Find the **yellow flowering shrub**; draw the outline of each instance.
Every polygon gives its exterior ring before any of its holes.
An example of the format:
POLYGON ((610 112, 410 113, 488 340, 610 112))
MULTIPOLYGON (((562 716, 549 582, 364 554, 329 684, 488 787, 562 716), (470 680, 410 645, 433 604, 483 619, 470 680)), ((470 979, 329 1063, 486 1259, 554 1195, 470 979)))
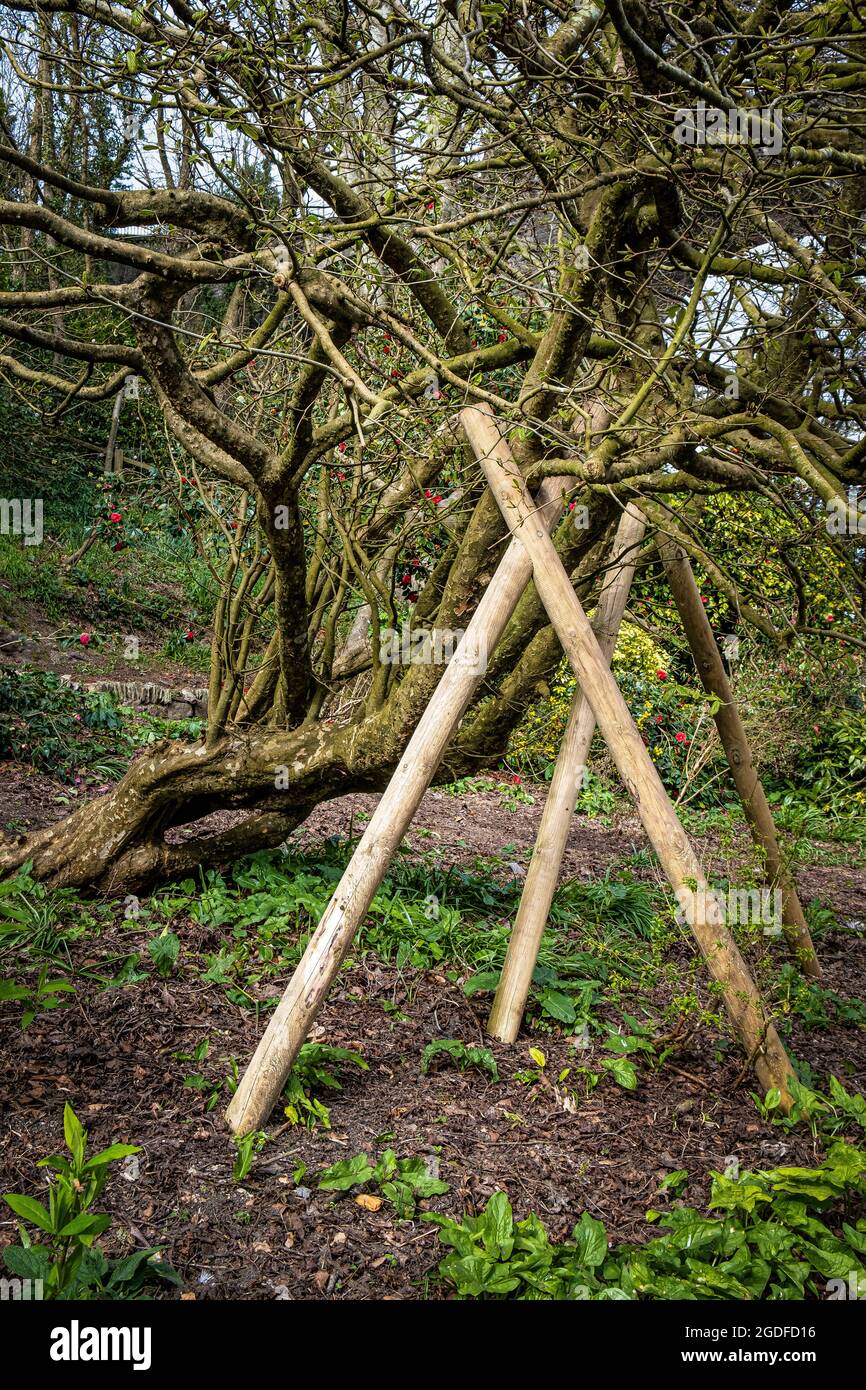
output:
POLYGON ((633 624, 626 621, 621 626, 612 661, 612 667, 615 674, 626 671, 633 676, 654 677, 658 670, 667 670, 670 663, 670 656, 661 646, 657 645, 649 635, 633 624))
MULTIPOLYGON (((508 765, 516 765, 527 775, 547 778, 551 775, 568 718, 576 683, 567 658, 563 659, 550 683, 550 693, 532 704, 512 736, 508 748, 508 765)), ((659 671, 667 671, 668 654, 641 629, 628 622, 623 622, 611 665, 617 677, 628 675, 655 682, 659 671)), ((644 716, 650 711, 632 705, 629 694, 625 692, 636 720, 644 716)))

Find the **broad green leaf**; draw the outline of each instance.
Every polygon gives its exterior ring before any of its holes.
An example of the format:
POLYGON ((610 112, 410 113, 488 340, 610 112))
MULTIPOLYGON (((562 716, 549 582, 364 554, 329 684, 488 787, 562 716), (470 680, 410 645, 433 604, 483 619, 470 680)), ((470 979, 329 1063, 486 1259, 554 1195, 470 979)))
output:
POLYGON ((3 1198, 15 1214, 46 1232, 51 1233, 53 1228, 49 1213, 43 1204, 34 1198, 21 1194, 6 1193, 3 1198))
POLYGON ((602 1059, 601 1065, 605 1070, 609 1071, 619 1085, 625 1089, 632 1090, 637 1089, 637 1074, 634 1064, 625 1058, 616 1057, 602 1059))
POLYGON ((112 1217, 107 1214, 96 1214, 88 1212, 81 1212, 65 1225, 59 1233, 61 1236, 80 1235, 88 1235, 92 1236, 103 1233, 111 1223, 112 1217))
POLYGON ((510 1256, 514 1245, 514 1226, 512 1209, 506 1193, 499 1190, 490 1197, 483 1212, 481 1230, 485 1249, 491 1254, 506 1259, 510 1256))
POLYGON ((17 1246, 6 1246, 3 1251, 4 1262, 12 1274, 20 1278, 47 1280, 51 1270, 51 1260, 47 1251, 39 1246, 17 1246))
POLYGON ((68 1102, 64 1106, 64 1135, 67 1146, 72 1154, 76 1166, 80 1168, 83 1162, 86 1143, 86 1134, 80 1122, 68 1102))
POLYGON ((374 1169, 365 1154, 361 1153, 349 1160, 340 1161, 327 1169, 320 1178, 318 1185, 321 1190, 348 1191, 352 1187, 369 1181, 374 1176, 374 1169))
POLYGON ((608 1253, 607 1235, 603 1223, 584 1212, 572 1232, 578 1259, 581 1265, 594 1269, 603 1263, 608 1253))
POLYGON ((83 1171, 89 1171, 120 1159, 141 1152, 139 1146, 118 1143, 112 1145, 101 1151, 88 1160, 84 1165, 83 1171))
POLYGON ((377 1182, 383 1182, 392 1178, 397 1171, 398 1166, 395 1152, 391 1149, 386 1149, 381 1156, 373 1172, 373 1176, 377 1182))
POLYGON ((463 986, 463 992, 468 998, 479 992, 492 992, 498 987, 500 976, 499 971, 489 971, 475 974, 466 981, 463 986))
POLYGON ((570 997, 560 991, 548 988, 542 991, 537 998, 543 1011, 551 1017, 565 1024, 571 1024, 576 1021, 577 1015, 574 1003, 570 997))

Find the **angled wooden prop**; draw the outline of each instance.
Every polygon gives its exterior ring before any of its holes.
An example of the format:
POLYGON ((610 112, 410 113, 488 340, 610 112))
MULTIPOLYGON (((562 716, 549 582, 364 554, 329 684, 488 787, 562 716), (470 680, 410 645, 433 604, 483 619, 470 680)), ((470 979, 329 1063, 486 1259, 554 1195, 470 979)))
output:
MULTIPOLYGON (((293 975, 226 1112, 227 1121, 238 1136, 262 1127, 278 1098, 296 1056, 405 833, 483 674, 480 658, 493 651, 532 575, 532 563, 520 541, 512 539, 427 707, 293 975)), ((562 511, 563 492, 575 486, 572 477, 547 479, 535 502, 535 523, 547 534, 562 511)))
MULTIPOLYGON (((579 686, 575 690, 568 723, 564 733, 500 979, 487 1026, 490 1035, 505 1042, 513 1042, 518 1034, 542 939, 559 876, 575 806, 596 725, 593 709, 579 686)), ((610 568, 600 595, 592 626, 606 663, 611 660, 635 571, 638 548, 645 532, 645 519, 632 503, 622 515, 611 552, 610 568)))
POLYGON ((788 1082, 795 1072, 740 952, 722 920, 720 910, 595 637, 581 605, 547 531, 537 523, 536 507, 489 406, 468 406, 460 413, 463 427, 511 531, 521 541, 531 559, 536 589, 590 705, 623 781, 633 799, 645 829, 688 920, 709 969, 719 986, 728 1014, 763 1087, 780 1091, 780 1106, 787 1111, 792 1103, 788 1082))
POLYGON ((764 864, 765 881, 770 889, 779 889, 782 901, 782 928, 794 960, 805 975, 819 979, 821 970, 796 888, 784 862, 771 811, 753 759, 747 735, 740 716, 709 620, 705 611, 688 557, 671 537, 659 536, 659 549, 669 586, 677 607, 697 670, 705 689, 717 698, 718 706, 714 718, 754 841, 764 864))

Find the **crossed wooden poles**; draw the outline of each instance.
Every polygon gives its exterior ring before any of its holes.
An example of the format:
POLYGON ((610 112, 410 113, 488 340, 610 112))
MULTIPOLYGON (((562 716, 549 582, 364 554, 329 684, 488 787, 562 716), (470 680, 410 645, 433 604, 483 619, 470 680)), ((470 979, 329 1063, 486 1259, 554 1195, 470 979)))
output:
MULTIPOLYGON (((645 518, 632 503, 623 514, 614 543, 611 566, 591 626, 550 536, 572 478, 548 478, 533 500, 488 405, 464 408, 460 420, 513 537, 428 705, 266 1029, 225 1115, 239 1136, 264 1126, 314 1019, 482 676, 478 653, 493 650, 531 578, 578 681, 488 1028, 493 1036, 513 1042, 518 1031, 558 875, 594 729, 598 725, 722 997, 746 1053, 764 1089, 778 1089, 784 1110, 792 1104, 788 1082, 794 1070, 739 950, 611 672, 610 662, 645 530, 645 518)), ((802 970, 817 976, 818 964, 796 891, 785 869, 770 812, 687 557, 671 540, 659 539, 666 575, 705 689, 718 697, 717 726, 770 887, 782 891, 784 934, 802 970)))

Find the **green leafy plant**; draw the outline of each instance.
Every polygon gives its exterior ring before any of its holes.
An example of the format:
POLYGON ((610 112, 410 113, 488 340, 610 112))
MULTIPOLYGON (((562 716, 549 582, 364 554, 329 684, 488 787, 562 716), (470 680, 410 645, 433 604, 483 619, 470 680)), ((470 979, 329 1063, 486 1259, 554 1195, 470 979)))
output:
POLYGON ((0 1001, 19 1001, 24 1005, 21 1020, 21 1029, 27 1029, 39 1014, 53 1010, 68 1007, 72 1000, 62 996, 75 993, 75 986, 67 979, 57 978, 52 980, 48 978, 50 967, 46 964, 40 970, 35 986, 31 987, 8 980, 0 980, 0 1001))
POLYGON ((450 1039, 440 1039, 428 1044, 422 1053, 421 1066, 422 1073, 427 1073, 434 1058, 439 1058, 441 1062, 448 1060, 461 1071, 471 1068, 487 1071, 496 1082, 499 1078, 496 1062, 490 1049, 466 1044, 458 1040, 450 1039))
POLYGON ((866 1006, 860 1000, 847 1000, 834 991, 804 977, 793 963, 786 962, 779 968, 777 989, 778 1009, 782 1016, 795 1015, 800 1018, 806 1028, 826 1029, 836 1024, 861 1027, 866 1027, 866 1006))
POLYGON ((242 1136, 235 1137, 236 1155, 233 1167, 233 1179, 237 1182, 243 1181, 248 1175, 252 1167, 253 1159, 262 1149, 268 1138, 267 1134, 263 1131, 252 1131, 242 1136))
POLYGON ((30 669, 0 669, 0 759, 9 758, 40 768, 65 781, 74 783, 77 770, 83 769, 95 760, 112 759, 119 771, 124 763, 116 758, 116 748, 112 742, 103 742, 93 735, 116 732, 120 723, 113 700, 105 694, 85 694, 65 684, 53 673, 30 669))
POLYGON ((6 1193, 3 1200, 22 1221, 36 1227, 47 1239, 35 1244, 19 1221, 20 1244, 6 1247, 3 1253, 6 1266, 17 1277, 43 1281, 43 1296, 48 1299, 137 1299, 148 1282, 160 1279, 179 1285, 180 1279, 172 1269, 158 1258, 159 1248, 147 1248, 116 1259, 107 1259, 95 1240, 110 1227, 112 1216, 91 1210, 105 1186, 111 1164, 140 1151, 136 1146, 116 1143, 86 1159, 87 1135, 68 1102, 64 1110, 64 1136, 70 1157, 56 1154, 40 1160, 38 1166, 50 1168, 55 1176, 50 1180, 48 1207, 30 1195, 6 1193))
POLYGON ((790 1078, 789 1087, 794 1103, 786 1116, 780 1108, 781 1096, 777 1089, 769 1090, 763 1100, 753 1093, 753 1099, 762 1117, 788 1131, 800 1124, 807 1124, 814 1138, 821 1136, 832 1138, 847 1130, 858 1129, 866 1134, 866 1098, 859 1094, 849 1092, 836 1077, 831 1075, 828 1081, 828 1094, 824 1094, 795 1077, 790 1078))
POLYGON ((600 1066, 610 1074, 619 1086, 627 1090, 633 1090, 637 1088, 637 1074, 633 1063, 623 1056, 601 1059, 600 1066))
POLYGON ((587 768, 584 772, 576 807, 578 811, 591 818, 598 818, 610 816, 616 808, 616 792, 596 774, 587 768))
MULTIPOLYGON (((205 1108, 207 1112, 213 1110, 218 1103, 224 1088, 231 1096, 236 1091, 239 1079, 237 1059, 232 1057, 228 1059, 229 1070, 225 1076, 217 1079, 209 1078, 200 1072, 190 1073, 184 1077, 184 1087, 205 1093, 207 1097, 205 1108)), ((174 1060, 199 1063, 204 1062, 208 1055, 210 1047, 209 1041, 206 1037, 198 1043, 192 1053, 177 1052, 172 1054, 174 1060)))
POLYGON ((574 1230, 571 1246, 552 1244, 540 1219, 534 1214, 517 1222, 505 1192, 493 1193, 481 1214, 457 1221, 437 1213, 425 1213, 422 1218, 438 1226, 440 1242, 454 1251, 441 1260, 438 1273, 464 1298, 571 1299, 584 1298, 627 1298, 619 1288, 606 1285, 600 1275, 609 1251, 604 1225, 585 1213, 574 1230))
MULTIPOLYGON (((212 869, 164 889, 148 901, 149 912, 169 923, 184 916, 221 932, 222 947, 207 957, 203 978, 220 986, 239 1007, 260 1009, 264 985, 298 958, 328 902, 345 862, 346 845, 334 844, 312 856, 294 850, 262 852, 234 864, 226 876, 212 869)), ((437 864, 397 859, 373 902, 354 946, 358 956, 370 952, 402 969, 448 968, 466 975, 465 993, 494 989, 498 983, 523 883, 513 875, 500 883, 485 860, 477 873, 454 867, 443 873, 437 864)), ((540 1032, 592 1021, 603 993, 609 1001, 626 982, 644 980, 661 928, 652 894, 645 884, 611 878, 593 884, 565 883, 556 895, 551 911, 551 925, 543 938, 531 994, 530 1022, 540 1032), (574 944, 579 929, 582 947, 574 944)))
POLYGON ((320 1176, 318 1186, 321 1191, 347 1192, 356 1187, 372 1185, 379 1189, 382 1196, 393 1204, 399 1217, 410 1220, 416 1213, 417 1201, 449 1192, 449 1185, 431 1173, 425 1160, 421 1158, 397 1159, 394 1150, 386 1149, 374 1165, 364 1152, 333 1165, 320 1176))
POLYGON ((636 1068, 630 1056, 641 1056, 653 1066, 660 1066, 669 1054, 670 1048, 657 1053, 650 1031, 629 1018, 626 1020, 633 1030, 627 1034, 609 1030, 604 1046, 607 1050, 613 1052, 616 1056, 601 1059, 600 1066, 624 1089, 633 1090, 637 1087, 638 1079, 636 1068))
POLYGON ((284 1092, 286 1116, 292 1125, 302 1124, 311 1131, 318 1124, 330 1129, 330 1112, 328 1107, 311 1093, 317 1088, 323 1087, 335 1091, 341 1091, 340 1068, 350 1065, 366 1071, 369 1066, 355 1050, 314 1043, 307 1043, 302 1046, 294 1064, 284 1092))
MULTIPOLYGON (((505 1192, 494 1193, 480 1214, 457 1220, 429 1212, 421 1218, 438 1225, 440 1242, 454 1252, 443 1257, 438 1270, 461 1297, 533 1299, 784 1300, 822 1296, 828 1279, 863 1278, 862 1256, 866 1253, 866 1221, 861 1214, 866 1200, 866 1152, 837 1141, 820 1168, 784 1168, 730 1177, 714 1173, 710 1206, 724 1214, 706 1215, 684 1204, 646 1213, 648 1222, 665 1228, 665 1233, 641 1245, 622 1245, 610 1250, 604 1225, 584 1212, 568 1243, 554 1244, 535 1214, 516 1222, 505 1192)), ((669 1176, 668 1189, 679 1192, 687 1176, 683 1170, 669 1176)))
POLYGON ((180 953, 181 944, 177 935, 166 928, 160 935, 151 939, 148 943, 148 952, 159 975, 163 978, 169 978, 180 953))
POLYGON ((513 813, 521 806, 534 804, 534 797, 520 785, 520 778, 516 776, 511 784, 504 784, 499 787, 500 797, 500 804, 513 813))
POLYGON ((489 778, 467 776, 448 784, 443 785, 440 790, 449 796, 458 797, 478 792, 489 792, 493 789, 489 778))
POLYGON ((536 1085, 542 1083, 544 1079, 547 1060, 545 1053, 540 1049, 535 1047, 530 1047, 528 1051, 529 1057, 535 1064, 533 1068, 528 1068, 515 1073, 515 1079, 526 1085, 536 1085))

